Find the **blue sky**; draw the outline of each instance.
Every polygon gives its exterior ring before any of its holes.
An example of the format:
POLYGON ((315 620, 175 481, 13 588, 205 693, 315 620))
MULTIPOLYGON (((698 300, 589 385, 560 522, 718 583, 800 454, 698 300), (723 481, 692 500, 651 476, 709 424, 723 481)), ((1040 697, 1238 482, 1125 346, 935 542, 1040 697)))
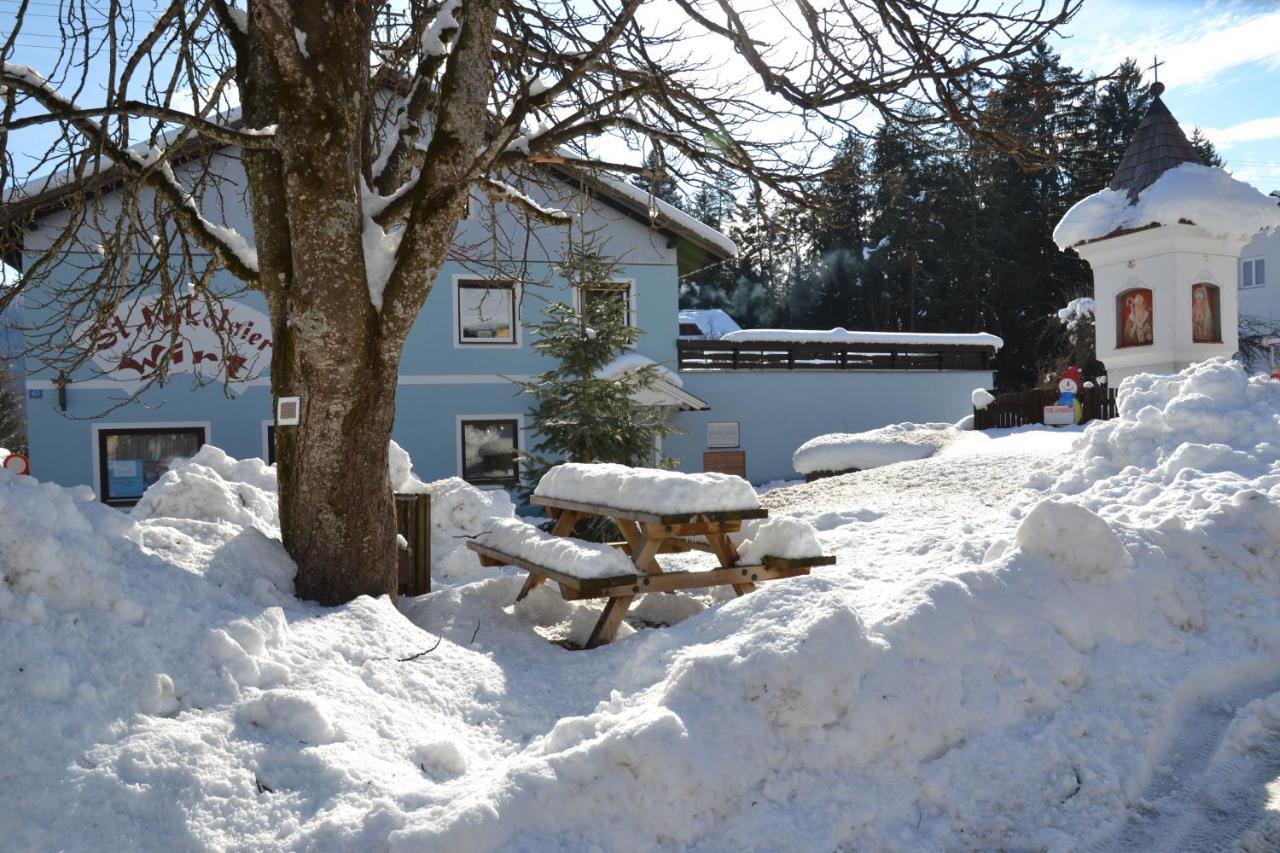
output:
POLYGON ((1085 0, 1082 10, 1054 45, 1071 65, 1100 72, 1131 56, 1147 68, 1156 54, 1161 59, 1160 80, 1166 84, 1165 103, 1188 132, 1195 126, 1204 130, 1219 149, 1232 173, 1266 192, 1280 189, 1280 2, 1273 0, 1085 0))

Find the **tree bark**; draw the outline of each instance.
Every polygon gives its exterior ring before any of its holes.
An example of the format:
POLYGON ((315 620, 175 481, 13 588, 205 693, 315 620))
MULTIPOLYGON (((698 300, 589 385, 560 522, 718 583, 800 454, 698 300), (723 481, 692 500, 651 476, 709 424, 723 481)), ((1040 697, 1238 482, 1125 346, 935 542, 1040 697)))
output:
POLYGON ((371 302, 363 246, 364 219, 360 187, 368 80, 368 32, 372 16, 354 7, 305 0, 291 5, 264 0, 257 21, 272 58, 280 153, 277 180, 253 183, 254 205, 271 245, 259 247, 263 286, 268 295, 275 337, 272 376, 273 397, 301 397, 300 424, 276 428, 281 525, 284 545, 300 568, 294 585, 300 597, 333 606, 363 595, 397 595, 395 514, 387 463, 395 411, 395 394, 403 335, 385 335, 381 316, 371 302), (296 45, 295 26, 307 32, 306 53, 296 45))

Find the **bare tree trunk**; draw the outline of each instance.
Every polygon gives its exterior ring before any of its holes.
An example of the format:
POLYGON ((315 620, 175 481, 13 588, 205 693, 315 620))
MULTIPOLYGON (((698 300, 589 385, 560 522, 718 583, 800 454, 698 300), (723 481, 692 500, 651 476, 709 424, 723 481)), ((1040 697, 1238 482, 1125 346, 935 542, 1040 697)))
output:
POLYGON ((273 394, 301 397, 301 424, 276 430, 281 520, 284 545, 299 566, 297 595, 326 604, 338 604, 363 594, 397 594, 395 519, 388 464, 402 337, 386 341, 380 315, 369 296, 362 232, 365 224, 359 186, 367 97, 368 18, 353 9, 303 1, 293 12, 318 35, 308 56, 293 50, 294 32, 265 27, 276 51, 278 134, 282 139, 278 190, 284 204, 263 197, 264 213, 287 216, 287 227, 274 217, 268 228, 287 246, 288 281, 267 281, 276 341, 272 367, 273 394))

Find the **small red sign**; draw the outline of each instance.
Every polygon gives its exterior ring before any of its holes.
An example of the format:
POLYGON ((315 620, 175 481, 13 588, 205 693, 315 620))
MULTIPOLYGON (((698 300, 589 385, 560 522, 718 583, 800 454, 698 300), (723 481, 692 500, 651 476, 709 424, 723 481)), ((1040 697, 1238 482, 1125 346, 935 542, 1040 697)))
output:
POLYGON ((0 465, 10 473, 18 475, 26 475, 29 471, 29 460, 24 455, 14 453, 7 456, 0 465))

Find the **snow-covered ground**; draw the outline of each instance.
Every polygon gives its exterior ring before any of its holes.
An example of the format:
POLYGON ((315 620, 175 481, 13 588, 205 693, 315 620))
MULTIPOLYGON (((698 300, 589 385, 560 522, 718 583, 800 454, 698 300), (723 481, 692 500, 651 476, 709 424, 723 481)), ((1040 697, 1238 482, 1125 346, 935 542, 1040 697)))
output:
MULTIPOLYGON (((931 457, 762 493, 770 513, 808 521, 838 563, 729 601, 727 594, 644 596, 617 642, 585 653, 553 643, 588 631, 599 605, 564 602, 547 583, 513 609, 520 576, 480 567, 454 543, 512 508, 454 480, 434 485, 438 592, 399 605, 367 598, 330 610, 292 599, 289 560, 273 537, 269 469, 207 452, 165 479, 131 517, 98 505, 86 494, 0 474, 0 639, 10 665, 0 671, 0 824, 12 849, 639 850, 966 850, 1275 849, 1280 830, 1276 785, 1280 761, 1280 382, 1247 379, 1235 366, 1215 361, 1175 377, 1126 380, 1119 419, 1082 429, 963 433, 931 457)), ((401 458, 396 482, 412 479, 401 458)), ((700 555, 663 557, 678 566, 700 555)))

